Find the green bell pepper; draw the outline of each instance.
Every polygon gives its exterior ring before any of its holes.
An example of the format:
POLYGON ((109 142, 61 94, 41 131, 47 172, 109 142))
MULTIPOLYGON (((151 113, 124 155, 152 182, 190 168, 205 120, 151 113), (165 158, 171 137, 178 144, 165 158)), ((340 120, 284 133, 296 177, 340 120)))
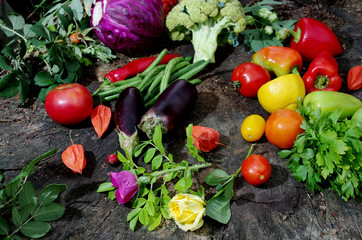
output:
POLYGON ((306 106, 312 104, 315 111, 319 106, 322 111, 326 111, 331 112, 339 108, 342 112, 341 118, 351 117, 358 109, 362 107, 362 101, 357 98, 351 95, 345 93, 332 91, 315 91, 307 94, 303 101, 303 105, 306 106))

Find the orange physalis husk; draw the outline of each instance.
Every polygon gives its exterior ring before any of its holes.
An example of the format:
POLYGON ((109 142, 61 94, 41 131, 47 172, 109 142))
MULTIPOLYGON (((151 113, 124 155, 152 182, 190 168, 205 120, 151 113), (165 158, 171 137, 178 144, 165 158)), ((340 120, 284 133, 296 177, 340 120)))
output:
POLYGON ((73 144, 67 148, 62 154, 62 160, 65 165, 74 172, 82 174, 82 170, 85 168, 86 164, 86 160, 84 154, 83 145, 73 144))
POLYGON ((91 111, 91 121, 94 128, 99 138, 103 135, 108 128, 108 127, 110 123, 112 113, 110 108, 104 105, 99 105, 91 111))
POLYGON ((194 144, 200 151, 207 152, 211 151, 213 149, 219 145, 222 145, 219 141, 220 134, 215 130, 211 128, 207 127, 199 126, 193 126, 192 131, 192 136, 194 140, 194 144))

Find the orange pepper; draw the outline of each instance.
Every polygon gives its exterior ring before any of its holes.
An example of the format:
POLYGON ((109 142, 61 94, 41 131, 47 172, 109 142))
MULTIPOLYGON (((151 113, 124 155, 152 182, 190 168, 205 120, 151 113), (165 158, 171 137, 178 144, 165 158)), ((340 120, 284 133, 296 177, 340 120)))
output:
POLYGON ((289 74, 290 73, 294 73, 299 75, 299 71, 301 70, 303 62, 302 57, 296 50, 287 47, 277 46, 270 46, 262 49, 254 54, 251 62, 260 65, 270 72, 274 72, 277 77, 289 74))

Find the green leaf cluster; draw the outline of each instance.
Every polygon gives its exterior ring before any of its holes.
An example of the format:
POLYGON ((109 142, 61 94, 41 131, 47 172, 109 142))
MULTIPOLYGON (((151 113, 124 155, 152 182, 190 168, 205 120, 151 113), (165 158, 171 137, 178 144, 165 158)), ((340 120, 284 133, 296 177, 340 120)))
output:
POLYGON ((82 66, 91 66, 93 59, 99 59, 107 63, 115 57, 110 49, 87 35, 91 32, 92 28, 89 25, 89 15, 90 0, 84 1, 84 6, 80 0, 71 0, 66 1, 54 1, 49 7, 49 9, 39 21, 33 24, 26 23, 24 17, 15 13, 9 14, 10 25, 4 21, 0 21, 0 28, 6 35, 12 39, 4 48, 0 54, 0 68, 7 72, 0 79, 0 97, 12 97, 19 93, 23 105, 29 97, 32 89, 41 89, 37 97, 43 101, 48 92, 57 86, 61 84, 77 82, 81 78, 82 66), (72 44, 69 38, 75 31, 81 41, 79 44, 72 44), (39 65, 46 70, 38 72, 39 65))
POLYGON ((283 150, 278 153, 281 158, 289 158, 288 165, 296 179, 301 182, 305 182, 308 189, 313 192, 328 189, 335 191, 346 201, 352 198, 357 198, 360 202, 362 199, 362 141, 361 143, 362 132, 358 127, 356 122, 349 119, 340 119, 341 111, 338 109, 332 112, 322 111, 319 107, 316 111, 310 106, 303 106, 299 100, 298 108, 304 119, 301 127, 306 131, 301 134, 299 134, 291 150, 283 150))
MULTIPOLYGON (((66 190, 66 185, 62 184, 52 184, 48 185, 41 190, 37 196, 33 184, 29 181, 27 181, 29 176, 35 171, 35 164, 41 160, 56 153, 57 149, 53 149, 30 162, 26 167, 24 167, 20 174, 14 178, 0 190, 0 236, 5 237, 2 239, 22 239, 22 237, 19 233, 29 238, 40 238, 44 236, 50 231, 51 227, 49 222, 58 220, 64 215, 65 207, 55 201, 60 193, 66 190)), ((0 176, 0 183, 3 179, 2 174, 0 176)))
MULTIPOLYGON (((199 163, 191 165, 188 161, 184 160, 178 163, 174 161, 173 155, 166 152, 165 148, 162 142, 162 131, 160 126, 156 127, 151 140, 141 142, 134 150, 134 157, 138 157, 142 159, 145 165, 149 164, 152 171, 148 171, 143 167, 137 166, 129 159, 118 153, 119 160, 123 163, 123 169, 130 171, 137 176, 139 187, 137 194, 131 200, 133 210, 128 214, 127 221, 133 232, 138 222, 145 226, 151 231, 161 224, 163 218, 170 219, 168 211, 168 204, 171 199, 169 195, 169 191, 166 186, 167 182, 175 181, 174 190, 180 193, 190 193, 204 198, 204 192, 202 187, 197 193, 190 189, 193 184, 192 173, 204 168, 211 166, 211 164, 206 162, 195 150, 195 146, 191 144, 193 142, 191 134, 192 130, 192 124, 190 124, 186 131, 188 140, 187 145, 190 154, 196 158, 199 163)), ((105 182, 100 185, 97 192, 108 192, 108 195, 111 200, 115 200, 115 193, 116 189, 111 182, 105 182)))
MULTIPOLYGON (((244 8, 245 13, 247 21, 247 28, 241 33, 244 37, 244 44, 249 47, 251 51, 256 52, 266 47, 271 46, 282 46, 285 39, 289 36, 288 29, 293 30, 296 20, 281 20, 278 18, 274 20, 269 18, 264 18, 259 15, 259 10, 263 8, 267 9, 271 11, 275 8, 269 5, 280 5, 283 3, 281 1, 267 0, 263 0, 258 2, 251 6, 249 5, 244 8), (265 27, 270 28, 270 32, 265 31, 265 27)), ((272 14, 276 14, 274 11, 272 14)))

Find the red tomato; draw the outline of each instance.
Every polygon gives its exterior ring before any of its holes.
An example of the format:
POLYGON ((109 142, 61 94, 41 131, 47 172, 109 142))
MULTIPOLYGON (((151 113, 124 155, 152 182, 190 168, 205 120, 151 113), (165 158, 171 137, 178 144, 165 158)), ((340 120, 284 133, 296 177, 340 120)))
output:
POLYGON ((257 154, 253 154, 244 160, 241 167, 241 171, 242 175, 247 182, 252 185, 259 185, 264 183, 270 178, 271 172, 271 166, 269 162, 266 158, 262 156, 257 154))
POLYGON ((259 65, 254 63, 243 63, 234 69, 231 78, 232 83, 243 96, 251 98, 256 98, 259 88, 267 82, 271 80, 270 75, 266 69, 259 65))
POLYGON ((288 149, 292 148, 296 139, 298 134, 299 134, 305 131, 300 127, 304 118, 300 114, 293 110, 287 109, 279 109, 270 115, 266 122, 265 129, 265 135, 270 143, 280 148, 284 149, 288 149))
POLYGON ((87 88, 80 84, 74 83, 69 84, 64 84, 57 87, 52 90, 47 94, 44 105, 46 111, 49 117, 56 122, 62 124, 67 125, 76 124, 81 122, 87 118, 90 114, 93 108, 93 100, 91 95, 87 88))

